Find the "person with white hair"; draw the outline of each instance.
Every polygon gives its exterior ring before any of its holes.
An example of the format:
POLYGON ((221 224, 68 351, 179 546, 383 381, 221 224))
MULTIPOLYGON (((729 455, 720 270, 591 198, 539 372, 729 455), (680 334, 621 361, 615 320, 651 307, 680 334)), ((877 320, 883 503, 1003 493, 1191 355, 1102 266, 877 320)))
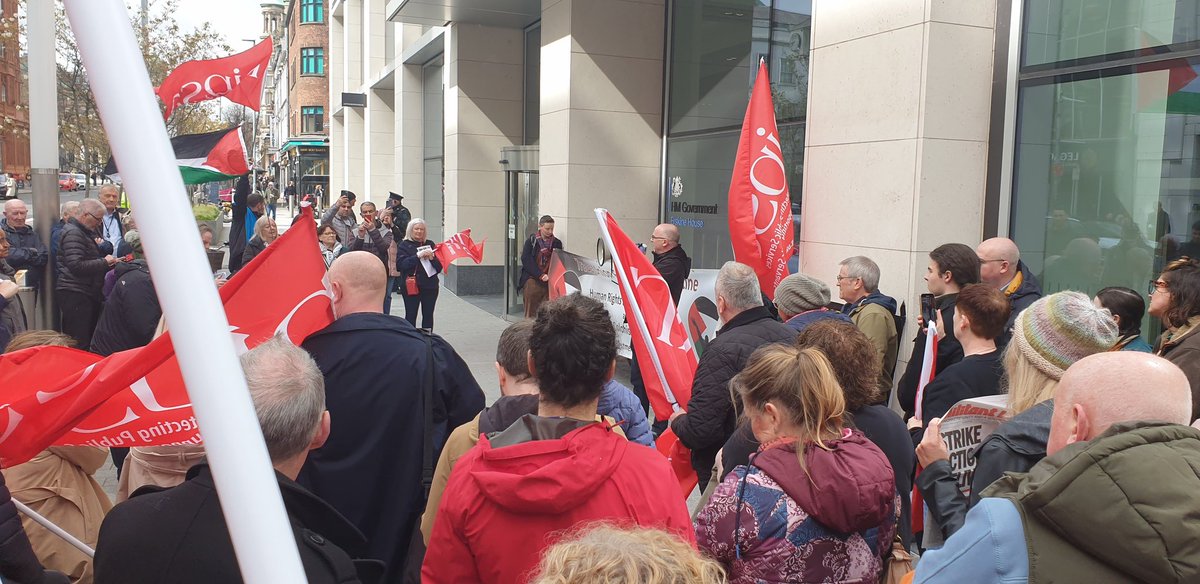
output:
POLYGON ((744 368, 751 354, 760 347, 772 343, 791 343, 799 332, 774 318, 764 306, 757 276, 752 267, 736 262, 726 262, 720 270, 715 285, 717 310, 723 326, 701 357, 694 378, 691 397, 685 410, 678 410, 671 416, 669 425, 682 443, 692 451, 691 460, 703 491, 707 487, 718 452, 736 429, 737 412, 729 388, 729 381, 744 368))
POLYGON ((101 245, 107 242, 100 237, 100 230, 105 217, 105 205, 95 199, 85 199, 80 204, 78 216, 70 219, 64 228, 61 237, 61 248, 57 260, 58 279, 55 290, 62 321, 62 332, 72 337, 78 347, 90 347, 91 338, 101 313, 102 293, 105 275, 117 262, 116 256, 102 253, 101 245))
POLYGON ((433 315, 440 285, 438 274, 443 271, 443 267, 434 252, 437 243, 427 239, 427 225, 424 219, 414 218, 408 223, 404 239, 398 243, 396 254, 397 268, 403 281, 399 287, 405 305, 405 319, 415 327, 419 307, 421 315, 421 328, 431 332, 433 328, 433 315))
POLYGON ((31 226, 27 222, 28 208, 24 202, 18 199, 11 199, 3 204, 3 219, 0 219, 0 229, 6 233, 10 249, 6 262, 16 270, 28 270, 25 280, 27 285, 37 289, 41 286, 42 275, 48 260, 48 251, 31 226))
POLYGON ((243 253, 243 257, 241 267, 245 267, 258 255, 263 252, 268 245, 278 238, 278 228, 276 222, 272 219, 268 217, 263 217, 256 222, 253 232, 253 236, 247 244, 243 253))
POLYGON ((1060 380, 1055 397, 1046 457, 1025 474, 1008 473, 985 491, 983 499, 968 513, 965 524, 939 548, 924 553, 913 580, 917 583, 1106 582, 1195 582, 1200 580, 1200 520, 1196 516, 1194 503, 1200 484, 1200 431, 1187 425, 1191 420, 1191 390, 1185 374, 1172 362, 1147 353, 1120 351, 1092 354, 1070 366, 1060 380))
MULTIPOLYGON (((352 559, 347 550, 361 549, 365 544, 364 536, 326 503, 294 481, 311 451, 322 447, 330 435, 331 417, 325 403, 325 384, 321 370, 310 355, 283 337, 271 338, 240 357, 248 387, 309 583, 374 582, 384 567, 377 561, 352 559)), ((205 462, 192 467, 185 483, 168 489, 145 487, 111 510, 101 526, 95 556, 95 583, 168 582, 179 584, 242 581, 211 471, 205 462)))

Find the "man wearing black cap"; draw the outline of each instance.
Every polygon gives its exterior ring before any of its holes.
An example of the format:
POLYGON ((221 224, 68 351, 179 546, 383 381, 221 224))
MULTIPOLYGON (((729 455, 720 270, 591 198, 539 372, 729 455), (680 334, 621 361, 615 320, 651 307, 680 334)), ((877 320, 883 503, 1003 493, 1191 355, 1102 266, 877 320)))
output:
POLYGON ((403 231, 407 229, 408 223, 412 220, 412 215, 409 209, 402 204, 403 195, 393 192, 389 192, 389 208, 392 212, 393 221, 399 230, 403 231))
POLYGON ((343 245, 348 245, 353 240, 355 228, 358 223, 353 208, 357 196, 349 190, 342 190, 339 199, 330 208, 326 210, 321 219, 322 224, 328 223, 333 227, 343 245))

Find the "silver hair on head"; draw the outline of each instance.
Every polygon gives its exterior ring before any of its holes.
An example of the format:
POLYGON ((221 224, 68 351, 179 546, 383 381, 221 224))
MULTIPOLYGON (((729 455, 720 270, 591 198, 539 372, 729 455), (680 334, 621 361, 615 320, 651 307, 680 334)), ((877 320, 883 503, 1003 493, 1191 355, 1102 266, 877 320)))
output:
POLYGON ((715 288, 718 295, 724 298, 726 303, 733 309, 742 310, 762 306, 762 295, 757 275, 750 266, 736 262, 731 261, 725 263, 718 272, 715 288))
POLYGON ((847 276, 854 278, 858 278, 862 280, 864 288, 867 292, 873 292, 877 291, 880 278, 880 270, 878 265, 872 260, 864 256, 853 256, 842 261, 839 265, 844 265, 847 269, 847 276))
POLYGON ((307 450, 317 432, 325 405, 324 378, 313 358, 305 351, 281 336, 276 336, 241 356, 241 363, 272 463, 277 463, 291 458, 307 450))

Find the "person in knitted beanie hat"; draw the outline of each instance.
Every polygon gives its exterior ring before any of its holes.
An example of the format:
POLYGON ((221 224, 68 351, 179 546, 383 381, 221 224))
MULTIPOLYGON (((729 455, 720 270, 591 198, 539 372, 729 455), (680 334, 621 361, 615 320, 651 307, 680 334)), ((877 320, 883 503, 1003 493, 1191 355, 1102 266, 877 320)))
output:
POLYGON ((1014 324, 1013 335, 1005 365, 1009 378, 1010 412, 1016 414, 1053 397, 1053 388, 1070 365, 1091 354, 1111 350, 1119 337, 1119 330, 1109 311, 1095 306, 1088 296, 1080 292, 1064 291, 1041 298, 1019 314, 1014 324), (1034 369, 1040 376, 1028 370, 1034 369))
POLYGON ((851 322, 849 318, 838 312, 830 310, 825 306, 830 302, 830 288, 823 282, 802 273, 795 273, 784 278, 776 288, 774 302, 782 320, 800 332, 811 323, 826 319, 833 319, 851 322))
POLYGON ((979 502, 982 492, 1004 474, 1027 472, 1045 456, 1051 421, 1054 414, 1054 392, 1065 370, 1083 357, 1112 349, 1118 338, 1118 329, 1108 310, 1096 307, 1088 296, 1080 292, 1066 291, 1043 297, 1021 312, 1015 321, 1013 337, 1004 354, 1004 367, 1008 385, 1010 418, 985 439, 974 452, 975 464, 969 501, 957 487, 956 469, 950 462, 948 449, 940 433, 940 419, 927 423, 924 437, 915 452, 923 468, 915 482, 944 538, 948 538, 964 524, 968 508, 979 502))

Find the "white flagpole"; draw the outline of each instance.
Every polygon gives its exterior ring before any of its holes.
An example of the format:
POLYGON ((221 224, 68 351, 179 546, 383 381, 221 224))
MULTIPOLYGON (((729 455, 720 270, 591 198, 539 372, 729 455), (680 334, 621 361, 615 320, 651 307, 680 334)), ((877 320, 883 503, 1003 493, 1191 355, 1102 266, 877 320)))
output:
POLYGON ((83 542, 64 530, 60 527, 13 497, 12 502, 20 512, 31 518, 34 521, 78 549, 89 557, 94 557, 95 553, 93 549, 88 546, 83 542))
POLYGON ((138 225, 157 292, 171 334, 177 359, 205 442, 206 452, 243 579, 249 584, 293 584, 307 581, 273 470, 232 342, 225 314, 211 276, 178 167, 125 6, 121 0, 63 0, 115 159, 120 162, 122 178, 138 214, 138 225))
MULTIPOLYGON (((637 329, 647 347, 656 374, 664 390, 665 397, 672 406, 673 412, 682 409, 669 385, 666 379, 657 352, 654 348, 653 339, 646 325, 631 286, 624 276, 624 271, 607 225, 606 217, 610 214, 606 209, 598 208, 594 210, 600 225, 600 230, 615 267, 615 274, 627 298, 632 306, 625 309, 627 318, 637 329), (630 308, 632 308, 634 319, 629 319, 630 308)), ((676 310, 672 301, 669 309, 676 310)))

